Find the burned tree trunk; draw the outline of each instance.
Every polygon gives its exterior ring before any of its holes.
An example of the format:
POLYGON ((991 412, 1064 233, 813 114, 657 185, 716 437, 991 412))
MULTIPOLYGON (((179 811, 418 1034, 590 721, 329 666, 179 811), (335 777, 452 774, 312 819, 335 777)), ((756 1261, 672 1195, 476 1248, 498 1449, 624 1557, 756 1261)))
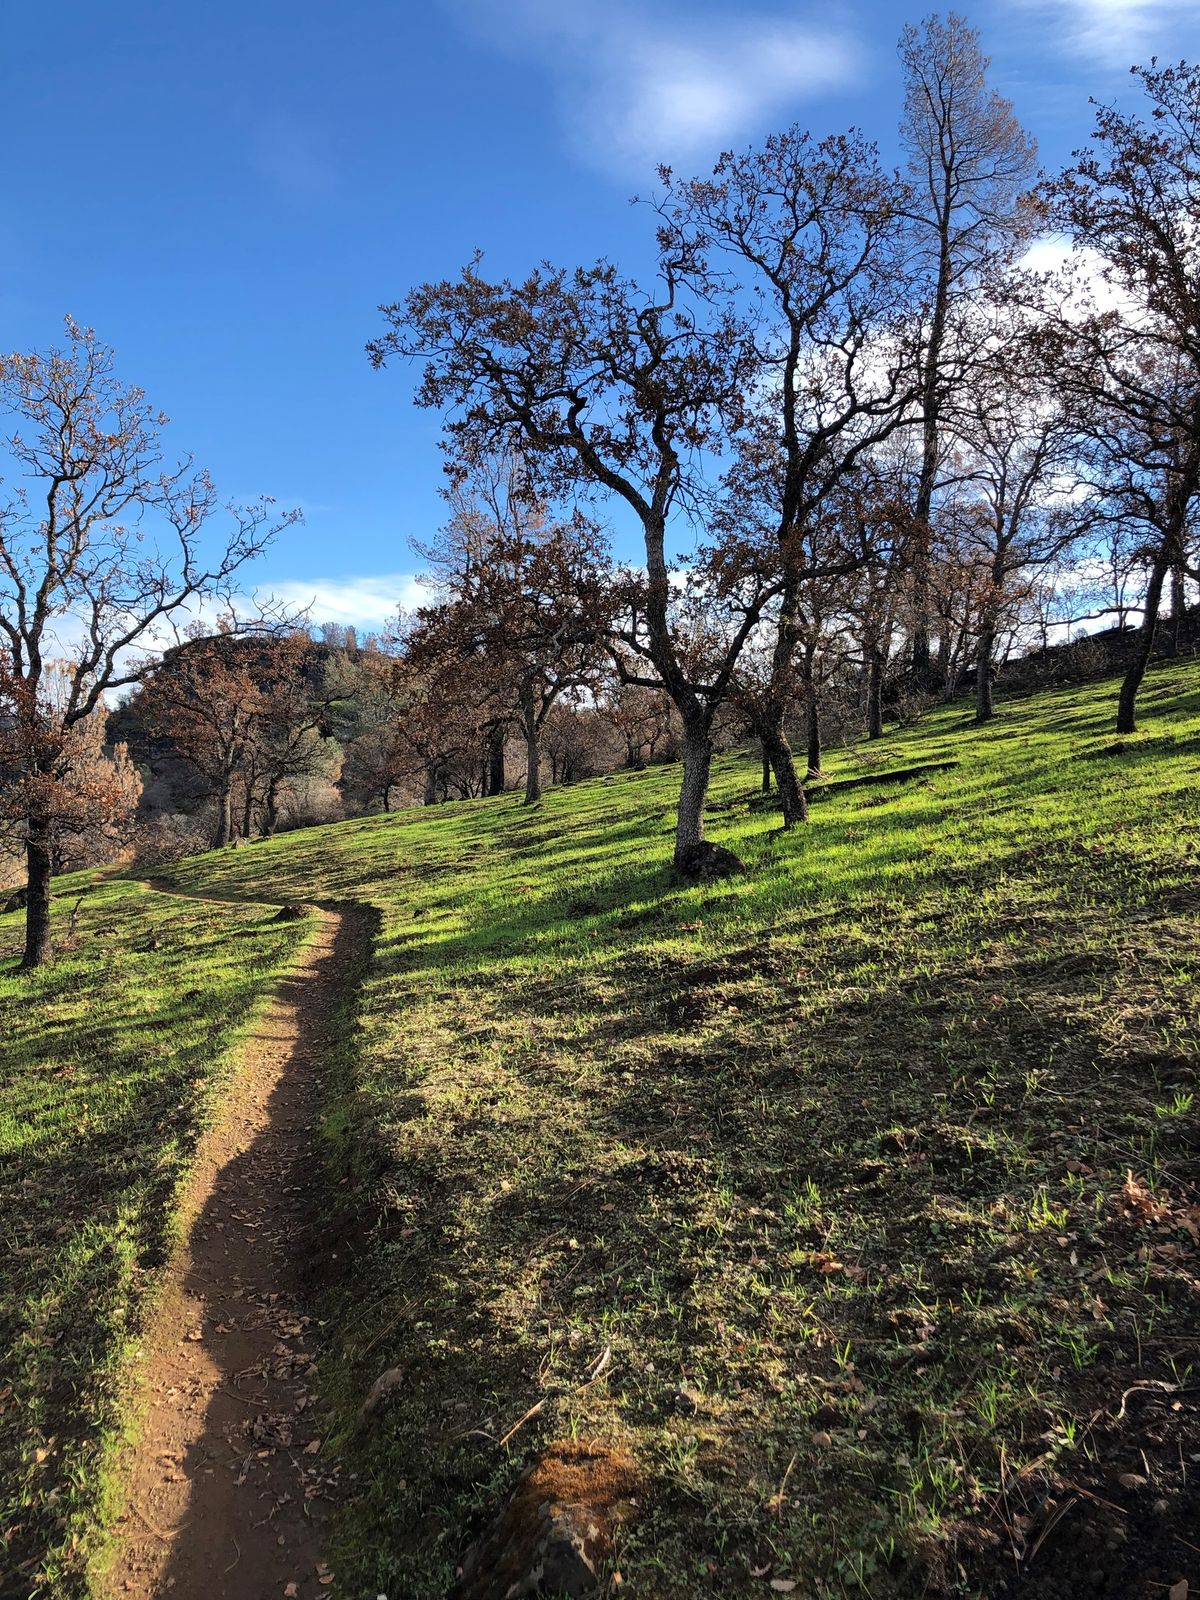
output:
POLYGON ((1152 655, 1164 581, 1168 563, 1161 554, 1153 564, 1144 602, 1144 612, 1135 655, 1128 668, 1120 690, 1116 731, 1122 735, 1136 732, 1136 705, 1137 695, 1152 655))
POLYGON ((27 822, 26 853, 27 870, 25 947, 19 970, 28 971, 44 965, 52 955, 50 914, 52 867, 52 848, 51 829, 47 818, 32 815, 27 822))

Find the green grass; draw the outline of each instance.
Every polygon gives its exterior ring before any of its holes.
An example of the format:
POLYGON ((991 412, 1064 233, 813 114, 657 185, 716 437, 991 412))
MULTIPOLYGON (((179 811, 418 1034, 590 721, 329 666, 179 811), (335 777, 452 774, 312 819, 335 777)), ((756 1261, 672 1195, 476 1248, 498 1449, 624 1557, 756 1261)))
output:
POLYGON ((736 753, 716 763, 712 835, 746 859, 746 875, 712 887, 679 887, 667 871, 677 768, 625 773, 551 793, 531 812, 512 797, 341 824, 182 864, 177 881, 214 892, 360 900, 379 908, 381 928, 345 1059, 351 1094, 330 1113, 355 1177, 365 1242, 331 1306, 329 1401, 359 1487, 342 1513, 335 1564, 347 1595, 441 1596, 466 1545, 546 1437, 604 1438, 633 1451, 648 1483, 618 1559, 625 1594, 659 1598, 765 1591, 769 1574, 811 1594, 921 1594, 931 1578, 948 1583, 1057 1472, 1086 1473, 1105 1447, 1096 1420, 1130 1382, 1170 1376, 1197 1351, 1181 1206, 1195 1202, 1196 960, 1200 890, 1200 699, 1194 666, 1148 678, 1140 733, 1113 753, 1111 683, 1010 702, 985 731, 954 705, 875 746, 837 755, 808 827, 786 836, 756 800, 757 761, 736 753), (1154 1223, 1124 1213, 1118 1194, 1129 1170, 1169 1209, 1154 1223), (903 784, 836 783, 876 769, 958 762, 903 784), (357 1409, 375 1377, 396 1366, 406 1378, 366 1422, 357 1409), (496 1442, 539 1400, 544 1408, 502 1449, 496 1442), (603 1379, 579 1385, 610 1348, 603 1379))
POLYGON ((169 1250, 183 1179, 238 1030, 305 931, 303 924, 271 925, 271 909, 211 906, 151 893, 138 885, 79 874, 56 885, 57 960, 32 978, 13 975, 23 917, 0 916, 0 1350, 0 1594, 65 1596, 85 1593, 87 1557, 108 1488, 108 1473, 123 1424, 122 1362, 136 1342, 159 1268, 169 1250), (79 910, 73 939, 66 932, 75 902, 79 910))
MULTIPOLYGON (((1198 1348, 1185 1203, 1195 1204, 1200 697, 1194 666, 1148 677, 1141 732, 1113 754, 1111 683, 1010 702, 986 731, 953 705, 873 747, 835 754, 809 826, 786 836, 756 798, 757 761, 736 753, 716 763, 711 834, 746 860, 746 874, 715 886, 680 887, 668 870, 677 767, 554 789, 531 811, 514 796, 326 826, 180 864, 180 886, 236 896, 357 901, 378 908, 379 932, 337 1065, 327 1124, 342 1278, 328 1289, 322 1366, 333 1441, 354 1473, 331 1553, 339 1594, 427 1600, 446 1594, 457 1559, 546 1439, 610 1440, 641 1462, 647 1484, 617 1557, 622 1594, 663 1600, 796 1586, 796 1596, 917 1596, 935 1582, 988 1594, 991 1544, 1058 1481, 1095 1482, 1112 1442, 1102 1421, 1132 1382, 1182 1382, 1198 1348), (845 782, 887 768, 958 762, 901 784, 845 782), (382 1370, 405 1375, 366 1419, 360 1403, 382 1370), (543 1407, 503 1448, 497 1441, 538 1401, 543 1407), (1146 1187, 1121 1200, 1128 1171, 1146 1187)), ((59 1118, 63 1157, 85 1172, 95 1157, 72 1140, 79 1107, 59 1118)))

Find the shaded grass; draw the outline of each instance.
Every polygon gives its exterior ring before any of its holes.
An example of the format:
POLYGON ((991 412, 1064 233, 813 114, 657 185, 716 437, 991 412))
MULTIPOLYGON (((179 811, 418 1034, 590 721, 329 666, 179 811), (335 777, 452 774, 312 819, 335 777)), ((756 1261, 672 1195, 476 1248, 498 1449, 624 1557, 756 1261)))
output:
POLYGON ((305 924, 272 925, 273 908, 206 905, 154 894, 139 885, 78 874, 57 883, 54 922, 60 949, 54 964, 29 977, 13 974, 23 920, 19 914, 0 917, 0 1251, 0 1529, 0 1593, 24 1596, 83 1594, 88 1549, 106 1491, 106 1472, 121 1426, 120 1365, 137 1340, 156 1273, 171 1244, 181 1185, 240 1027, 306 931, 305 924), (80 902, 74 941, 66 939, 70 909, 80 902))
MULTIPOLYGON (((379 908, 382 926, 361 999, 350 1134, 367 1235, 344 1298, 335 1302, 333 1401, 359 1488, 343 1515, 336 1566, 348 1592, 433 1597, 542 1437, 607 1438, 637 1455, 652 1483, 618 1558, 625 1594, 661 1597, 762 1590, 776 1577, 813 1594, 903 1595, 988 1581, 992 1551, 1031 1544, 1055 1482, 1086 1480, 1106 1496, 1132 1445, 1104 1428, 1130 1382, 1179 1382, 1199 1334, 1191 1238, 1177 1221, 1195 1201, 1200 702, 1193 669, 1168 668, 1148 679, 1143 733, 1112 753, 1110 684, 1032 696, 980 731, 953 705, 883 743, 830 758, 831 785, 807 828, 785 836, 756 800, 757 762, 734 754, 715 764, 713 836, 748 861, 748 874, 718 886, 680 887, 666 869, 677 770, 622 774, 550 793, 532 813, 511 797, 342 824, 181 865, 178 880, 208 889, 359 898, 379 908), (396 1366, 406 1377, 367 1423, 357 1409, 376 1375, 396 1366), (1154 1222, 1119 1200, 1130 1169, 1164 1210, 1154 1222), (858 782, 874 763, 927 769, 907 782, 858 782), (503 1448, 496 1442, 539 1400, 543 1410, 503 1448), (602 1383, 578 1387, 607 1349, 613 1361, 602 1383)), ((1189 1495, 1163 1445, 1159 1488, 1181 1506, 1189 1495)))

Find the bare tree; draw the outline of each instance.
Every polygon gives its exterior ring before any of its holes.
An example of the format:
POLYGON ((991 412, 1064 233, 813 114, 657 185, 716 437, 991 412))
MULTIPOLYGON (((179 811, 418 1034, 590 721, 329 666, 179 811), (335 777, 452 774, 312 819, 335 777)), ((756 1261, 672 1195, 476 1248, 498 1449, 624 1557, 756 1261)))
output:
POLYGON ((424 285, 383 311, 390 328, 368 348, 377 366, 398 353, 425 359, 417 403, 451 412, 450 433, 476 450, 518 444, 547 490, 573 497, 588 490, 618 498, 634 513, 643 531, 646 567, 643 582, 626 584, 629 617, 614 633, 624 662, 636 657, 645 666, 628 676, 670 695, 682 725, 683 771, 674 850, 675 866, 685 874, 705 873, 724 861, 704 839, 704 808, 713 751, 713 719, 727 695, 737 658, 767 599, 767 591, 747 574, 733 603, 738 615, 715 659, 707 656, 700 674, 676 628, 675 596, 666 540, 672 516, 697 493, 706 454, 722 444, 721 414, 746 391, 752 372, 746 342, 732 314, 689 292, 696 275, 692 261, 667 254, 660 259, 659 294, 648 295, 606 263, 573 271, 546 267, 520 283, 485 280, 476 260, 457 281, 424 285))
POLYGON ((1055 331, 1059 380, 1080 417, 1085 450, 1104 498, 1141 533, 1136 553, 1147 574, 1138 647, 1120 690, 1116 729, 1123 734, 1135 731, 1137 694, 1153 651, 1164 585, 1172 572, 1195 566, 1189 548, 1200 490, 1200 232, 1200 68, 1185 64, 1135 69, 1149 105, 1149 120, 1111 107, 1097 107, 1092 150, 1081 152, 1051 190, 1056 217, 1080 250, 1089 252, 1116 305, 1082 318, 1065 315, 1055 331))
POLYGON ((797 663, 809 720, 810 768, 819 745, 815 663, 825 655, 816 618, 829 611, 830 584, 854 571, 861 553, 837 541, 840 524, 822 510, 877 446, 904 424, 906 405, 917 397, 911 379, 913 361, 900 336, 908 306, 900 219, 904 194, 894 178, 881 169, 875 148, 853 133, 817 142, 795 127, 742 156, 723 155, 710 178, 675 184, 664 169, 669 191, 662 208, 664 246, 720 260, 752 295, 757 309, 752 336, 762 377, 744 407, 738 438, 739 461, 727 479, 729 498, 724 510, 726 544, 742 529, 761 535, 767 572, 778 581, 772 668, 745 705, 777 777, 785 829, 808 814, 784 726, 796 690, 797 663))
POLYGON ((116 379, 113 354, 93 333, 68 321, 65 347, 0 358, 0 405, 16 419, 17 429, 5 442, 6 452, 20 481, 0 512, 0 633, 5 653, 5 715, 22 729, 15 779, 28 799, 24 820, 28 902, 23 970, 39 966, 49 958, 53 815, 58 783, 55 766, 79 724, 90 718, 114 689, 136 681, 143 668, 131 657, 201 599, 231 598, 231 580, 294 516, 275 517, 269 501, 228 509, 229 529, 212 543, 219 502, 210 479, 187 463, 167 464, 160 439, 165 417, 151 408, 141 391, 116 379), (47 693, 50 663, 66 661, 64 693, 47 693))
POLYGON ((986 84, 989 59, 982 50, 978 33, 955 11, 904 28, 898 45, 906 89, 901 131, 913 197, 908 216, 912 241, 926 283, 920 313, 922 333, 918 367, 921 456, 913 507, 914 629, 911 643, 914 674, 921 688, 930 683, 929 637, 924 615, 924 571, 929 558, 933 509, 943 451, 942 416, 948 397, 964 383, 973 353, 960 325, 960 312, 968 306, 979 284, 1010 263, 1028 236, 1030 213, 1021 198, 1035 175, 1036 145, 1020 126, 1011 103, 986 84))
POLYGON ((599 713, 617 733, 624 747, 624 765, 633 770, 641 770, 668 746, 671 736, 671 703, 661 692, 622 680, 619 674, 614 674, 599 702, 599 713))
MULTIPOLYGON (((477 458, 462 465, 448 494, 453 515, 435 543, 417 548, 430 560, 442 603, 418 611, 419 626, 409 639, 409 658, 418 664, 439 661, 447 666, 475 655, 483 658, 492 676, 497 700, 508 705, 523 735, 526 757, 525 804, 533 804, 541 797, 539 736, 552 709, 562 698, 596 686, 604 661, 612 598, 607 547, 598 529, 578 511, 566 521, 555 520, 534 494, 520 458, 510 453, 477 458)), ((488 728, 484 788, 494 788, 495 721, 488 728)))
POLYGON ((7 660, 0 658, 0 818, 6 823, 5 836, 27 844, 29 815, 36 811, 43 819, 52 872, 62 871, 69 860, 80 866, 108 859, 128 834, 143 786, 124 744, 106 747, 106 709, 99 705, 64 729, 62 712, 73 690, 74 678, 70 663, 54 659, 45 663, 37 697, 31 707, 29 687, 13 679, 7 660))
POLYGON ((992 718, 995 651, 1004 616, 1024 599, 1038 573, 1057 564, 1080 538, 1087 519, 1086 506, 1077 499, 1077 423, 1041 367, 1025 316, 1002 307, 982 314, 995 322, 988 352, 977 368, 969 394, 955 397, 945 416, 955 439, 950 463, 951 501, 947 514, 959 530, 964 595, 974 598, 976 721, 982 723, 992 718))

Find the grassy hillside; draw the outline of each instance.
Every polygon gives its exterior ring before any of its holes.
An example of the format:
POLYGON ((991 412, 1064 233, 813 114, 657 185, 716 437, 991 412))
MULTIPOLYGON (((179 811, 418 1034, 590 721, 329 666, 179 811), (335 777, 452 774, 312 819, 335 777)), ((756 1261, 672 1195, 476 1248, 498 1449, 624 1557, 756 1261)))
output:
POLYGON ((676 769, 620 774, 551 794, 531 812, 514 797, 330 826, 182 865, 180 884, 235 895, 362 900, 379 909, 381 930, 346 1060, 353 1094, 330 1115, 353 1164, 355 1205, 336 1225, 357 1254, 331 1305, 333 1429, 359 1475, 333 1561, 347 1595, 434 1596, 542 1439, 601 1439, 629 1451, 644 1479, 617 1561, 623 1593, 651 1597, 744 1593, 918 1595, 930 1582, 990 1593, 1023 1550, 1049 1595, 1086 1570, 1094 1593, 1158 1593, 1192 1563, 1197 1503, 1180 1435, 1196 1425, 1196 943, 1200 894, 1200 697, 1194 667, 1159 670, 1146 682, 1141 734, 1114 748, 1110 683, 1011 704, 982 732, 954 705, 878 746, 836 756, 808 828, 786 837, 756 800, 756 763, 736 754, 716 764, 713 835, 747 860, 746 875, 716 886, 679 888, 667 870, 676 769), (367 1419, 359 1403, 385 1368, 401 1377, 367 1419), (881 770, 933 765, 900 783, 878 781, 881 770))
POLYGON ((143 1325, 146 1302, 176 1226, 179 1192, 205 1116, 221 1086, 228 1047, 304 931, 303 924, 272 924, 273 908, 204 905, 152 893, 141 885, 79 874, 59 881, 55 926, 59 958, 32 978, 12 975, 23 932, 19 913, 0 919, 0 1595, 73 1595, 83 1592, 87 1548, 105 1490, 106 1469, 121 1428, 119 1368, 143 1325))
MULTIPOLYGON (((717 762, 712 833, 747 861, 746 875, 713 886, 679 887, 667 868, 677 768, 621 774, 551 793, 531 811, 514 796, 329 826, 182 863, 178 886, 233 898, 354 900, 378 908, 377 946, 329 1095, 331 1227, 323 1371, 332 1440, 357 1475, 330 1560, 345 1596, 443 1597, 465 1548, 548 1440, 600 1440, 629 1453, 640 1481, 611 1582, 625 1595, 921 1595, 930 1585, 993 1596, 1024 1552, 1032 1594, 1156 1595, 1197 1565, 1197 1284, 1196 957, 1200 915, 1200 693, 1194 666, 1156 671, 1146 684, 1142 732, 1114 748, 1110 683, 1011 703, 987 731, 951 706, 875 746, 835 755, 808 827, 786 837, 757 799, 757 762, 737 754, 717 762), (400 1376, 368 1416, 362 1401, 384 1370, 400 1376)), ((78 945, 36 982, 0 978, 3 1061, 5 1243, 19 1246, 5 1283, 0 1469, 18 1554, 42 1541, 67 1568, 96 1498, 94 1458, 113 1422, 109 1378, 163 1236, 221 1050, 297 937, 254 906, 227 908, 153 898, 133 884, 85 884, 78 945)))

